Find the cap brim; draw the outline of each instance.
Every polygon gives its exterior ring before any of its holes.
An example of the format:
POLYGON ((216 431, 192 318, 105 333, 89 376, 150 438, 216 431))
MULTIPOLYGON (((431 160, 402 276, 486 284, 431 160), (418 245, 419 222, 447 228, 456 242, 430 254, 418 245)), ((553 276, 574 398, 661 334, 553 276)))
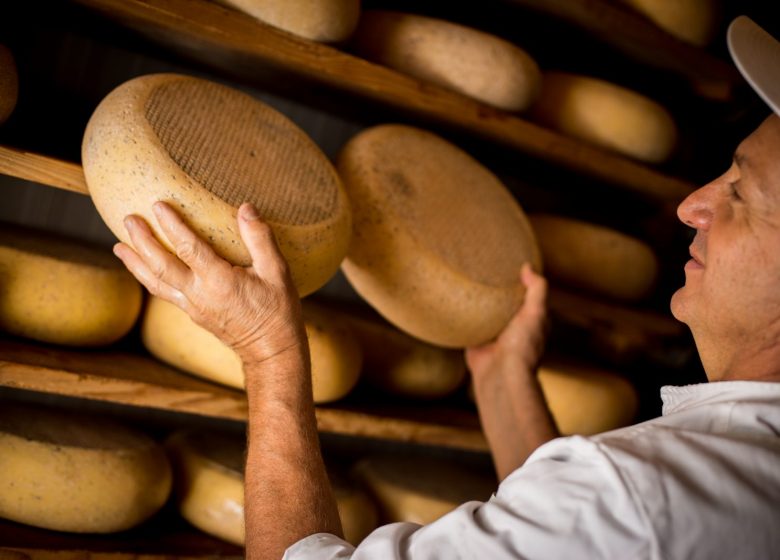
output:
POLYGON ((780 114, 780 42, 775 39, 767 32, 746 16, 738 16, 730 25, 727 32, 727 41, 729 50, 733 60, 742 75, 757 93, 772 109, 776 114, 780 114))

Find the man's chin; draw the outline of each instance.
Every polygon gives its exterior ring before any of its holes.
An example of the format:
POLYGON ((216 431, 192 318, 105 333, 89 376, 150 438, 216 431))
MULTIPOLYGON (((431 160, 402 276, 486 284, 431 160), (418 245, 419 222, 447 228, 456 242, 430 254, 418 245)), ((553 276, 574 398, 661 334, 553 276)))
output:
POLYGON ((672 315, 679 321, 687 324, 686 320, 688 313, 686 312, 688 307, 685 295, 685 286, 680 288, 671 296, 670 307, 672 315))

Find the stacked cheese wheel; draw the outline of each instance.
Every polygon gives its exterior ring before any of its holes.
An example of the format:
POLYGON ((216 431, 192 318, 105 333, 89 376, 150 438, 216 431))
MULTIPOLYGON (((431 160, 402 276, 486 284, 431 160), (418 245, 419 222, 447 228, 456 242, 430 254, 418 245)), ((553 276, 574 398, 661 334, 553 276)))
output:
MULTIPOLYGON (((142 323, 142 340, 147 349, 162 361, 201 377, 240 389, 244 389, 244 374, 241 361, 235 352, 212 334, 192 321, 186 313, 174 305, 156 297, 150 297, 142 323)), ((362 358, 361 350, 345 322, 309 302, 304 302, 303 309, 304 324, 308 338, 311 358, 313 398, 318 403, 334 401, 346 395, 356 384, 361 370, 362 358)))
POLYGON ((222 256, 234 264, 247 265, 251 261, 237 231, 236 210, 243 201, 253 202, 261 217, 270 224, 301 296, 318 289, 335 273, 347 249, 351 233, 349 206, 339 178, 327 158, 303 131, 278 112, 242 92, 211 82, 179 75, 163 74, 138 77, 116 88, 100 104, 89 121, 82 146, 82 160, 88 188, 99 213, 114 234, 126 243, 130 241, 122 221, 130 213, 144 217, 162 242, 168 246, 167 238, 158 228, 151 208, 158 199, 170 203, 190 226, 222 256))
POLYGON ((171 472, 166 456, 161 447, 148 437, 103 418, 94 418, 72 412, 20 405, 4 402, 0 410, 0 516, 19 522, 53 530, 84 533, 105 533, 126 530, 140 523, 152 515, 166 502, 171 486, 171 472))
POLYGON ((111 253, 51 234, 21 227, 1 226, 0 234, 0 329, 18 335, 58 344, 84 346, 94 346, 112 343, 127 333, 137 319, 141 306, 142 293, 139 285, 111 253))
POLYGON ((18 92, 18 77, 15 62, 10 50, 0 44, 0 124, 6 121, 13 111, 17 102, 18 92))
MULTIPOLYGON (((167 444, 172 456, 175 471, 177 502, 182 516, 199 529, 214 536, 238 545, 245 544, 244 509, 244 439, 230 434, 180 432, 170 437, 167 444)), ((354 544, 360 542, 377 524, 376 506, 366 494, 344 477, 331 475, 331 481, 346 540, 354 544)))
POLYGON ((704 46, 710 43, 714 37, 719 25, 721 6, 720 0, 620 0, 625 4, 641 13, 667 32, 682 40, 698 46, 704 46))
POLYGON ((365 130, 348 142, 339 157, 338 168, 349 194, 353 209, 354 236, 342 269, 355 290, 382 315, 401 330, 430 343, 446 347, 462 347, 482 343, 494 337, 519 307, 524 294, 518 275, 524 262, 530 262, 540 268, 539 254, 531 227, 518 203, 495 176, 464 152, 436 135, 408 126, 384 125, 365 130))
POLYGON ((561 216, 539 214, 530 217, 543 255, 547 273, 552 280, 612 298, 628 301, 638 300, 648 295, 654 286, 658 275, 658 261, 652 249, 644 242, 607 227, 561 216))
POLYGON ((667 110, 657 103, 640 94, 617 85, 591 77, 560 72, 545 72, 543 79, 542 93, 532 109, 532 116, 543 124, 571 136, 649 163, 660 163, 669 158, 676 144, 677 136, 676 124, 667 110))
POLYGON ((218 0, 224 4, 235 8, 273 26, 307 39, 323 42, 339 42, 348 38, 354 30, 360 16, 360 0, 218 0))
POLYGON ((487 501, 498 485, 492 477, 460 466, 452 461, 430 457, 413 457, 381 455, 362 460, 354 467, 354 472, 380 507, 382 522, 411 522, 425 525, 435 521, 464 503, 474 500, 487 501))
POLYGON ((483 102, 510 111, 519 111, 529 107, 539 93, 540 71, 534 60, 522 49, 498 37, 468 27, 437 19, 410 14, 381 11, 368 11, 363 14, 352 42, 358 53, 365 57, 418 78, 470 96, 483 102))

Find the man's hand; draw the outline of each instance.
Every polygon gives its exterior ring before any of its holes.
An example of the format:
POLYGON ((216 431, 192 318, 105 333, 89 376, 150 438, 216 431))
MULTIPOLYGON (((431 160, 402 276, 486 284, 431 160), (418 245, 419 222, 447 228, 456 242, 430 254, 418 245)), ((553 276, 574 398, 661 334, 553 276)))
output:
POLYGON ((521 279, 527 289, 524 303, 496 340, 482 346, 466 349, 466 360, 472 375, 476 400, 483 428, 490 447, 498 477, 502 480, 521 465, 537 447, 559 435, 547 406, 536 376, 537 367, 544 351, 546 323, 546 304, 547 286, 545 278, 535 273, 527 263, 521 271, 521 279))
POLYGON ((245 365, 283 358, 290 353, 305 351, 306 340, 300 313, 300 304, 285 261, 278 250, 270 227, 261 221, 253 207, 246 202, 238 210, 238 224, 242 239, 253 261, 248 268, 233 266, 216 254, 212 248, 192 231, 169 205, 157 201, 153 209, 161 230, 175 249, 175 255, 166 250, 155 237, 147 223, 137 216, 129 216, 124 220, 134 248, 120 242, 113 250, 134 276, 153 294, 173 303, 185 311, 198 324, 214 334, 238 353, 245 365))

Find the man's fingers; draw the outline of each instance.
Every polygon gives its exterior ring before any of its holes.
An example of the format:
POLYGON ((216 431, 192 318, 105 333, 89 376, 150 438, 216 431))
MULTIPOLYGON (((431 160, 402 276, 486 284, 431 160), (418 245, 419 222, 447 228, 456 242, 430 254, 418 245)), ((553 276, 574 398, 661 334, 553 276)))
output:
POLYGON ((182 292, 168 284, 159 277, 149 268, 144 260, 129 246, 123 243, 116 243, 113 248, 114 254, 119 258, 134 277, 152 294, 160 297, 184 309, 187 303, 186 298, 182 292))
POLYGON ((238 215, 239 219, 239 230, 243 241, 249 252, 253 262, 253 267, 258 276, 274 282, 281 282, 286 280, 288 272, 286 262, 277 245, 272 230, 269 225, 262 221, 253 206, 249 203, 243 203, 239 209, 238 215))
POLYGON ((146 222, 138 216, 127 216, 124 222, 131 239, 136 254, 143 262, 146 270, 155 278, 179 290, 188 284, 191 274, 188 268, 180 260, 161 245, 154 235, 146 222))
POLYGON ((156 202, 152 207, 159 225, 169 242, 174 248, 179 259, 191 269, 200 274, 206 274, 210 272, 217 261, 221 259, 208 244, 194 233, 173 208, 163 202, 156 202))
POLYGON ((544 313, 546 308, 547 290, 547 282, 545 278, 534 271, 529 263, 525 263, 522 268, 521 273, 521 279, 526 288, 526 293, 523 308, 529 312, 539 312, 544 313))

